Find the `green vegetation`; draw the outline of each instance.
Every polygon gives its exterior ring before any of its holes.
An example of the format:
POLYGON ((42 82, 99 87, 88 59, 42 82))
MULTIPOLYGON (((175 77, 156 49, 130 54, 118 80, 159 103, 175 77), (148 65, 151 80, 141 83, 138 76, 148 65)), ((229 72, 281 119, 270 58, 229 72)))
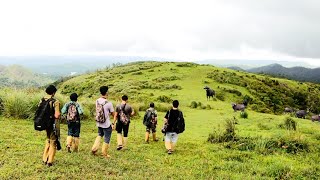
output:
MULTIPOLYGON (((68 101, 69 94, 73 92, 80 94, 79 101, 85 109, 85 116, 82 121, 79 153, 67 153, 65 148, 56 154, 55 165, 49 168, 43 165, 41 160, 45 139, 45 132, 38 132, 33 129, 32 119, 37 103, 44 94, 43 90, 34 89, 24 90, 0 89, 0 126, 2 130, 0 136, 0 179, 154 179, 320 179, 320 147, 318 143, 320 139, 320 127, 319 123, 304 119, 299 119, 282 115, 283 107, 291 105, 300 108, 307 106, 316 111, 317 102, 311 99, 317 98, 318 84, 303 83, 257 75, 190 63, 148 62, 125 64, 92 73, 58 81, 58 90, 57 97, 62 104, 68 101), (122 94, 129 94, 129 101, 138 113, 133 119, 130 125, 129 138, 129 149, 125 151, 116 151, 116 133, 112 134, 110 154, 113 158, 109 159, 92 156, 90 150, 96 135, 94 116, 95 107, 94 100, 99 97, 99 88, 101 84, 110 86, 109 99, 114 105, 118 103, 122 94), (186 121, 186 131, 180 135, 176 150, 171 156, 166 153, 163 141, 144 144, 145 128, 142 123, 142 117, 150 102, 154 101, 159 114, 157 134, 162 139, 160 131, 165 111, 169 109, 173 99, 178 99, 186 121), (245 98, 249 102, 245 112, 251 115, 241 119, 241 112, 234 112, 231 106, 231 102, 242 102, 245 98), (216 91, 215 100, 207 101, 204 86, 208 86, 216 91), (286 87, 286 91, 280 87, 286 87)), ((67 133, 67 125, 62 123, 61 128, 62 142, 64 143, 67 133)))

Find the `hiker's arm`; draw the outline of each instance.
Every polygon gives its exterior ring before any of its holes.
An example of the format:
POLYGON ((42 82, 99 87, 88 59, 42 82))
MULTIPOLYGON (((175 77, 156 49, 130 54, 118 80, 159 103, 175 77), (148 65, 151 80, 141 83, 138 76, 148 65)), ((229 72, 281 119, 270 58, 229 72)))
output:
POLYGON ((61 110, 61 114, 65 114, 67 110, 67 103, 66 103, 61 110))
POLYGON ((80 104, 77 105, 79 105, 78 108, 78 113, 81 115, 83 115, 84 112, 80 104))
POLYGON ((54 105, 56 106, 54 106, 55 110, 55 115, 54 113, 55 119, 59 119, 60 117, 60 102, 59 101, 55 101, 54 105))
POLYGON ((129 115, 133 116, 135 113, 133 108, 131 108, 131 114, 129 115))

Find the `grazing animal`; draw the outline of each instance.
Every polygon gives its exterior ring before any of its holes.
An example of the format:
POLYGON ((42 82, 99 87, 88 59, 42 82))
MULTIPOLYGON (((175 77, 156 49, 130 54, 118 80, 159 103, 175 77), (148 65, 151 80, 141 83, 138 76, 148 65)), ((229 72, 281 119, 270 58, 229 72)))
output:
POLYGON ((235 112, 239 110, 244 111, 246 107, 244 104, 240 104, 232 103, 232 108, 234 109, 234 113, 235 112))
POLYGON ((320 116, 318 115, 313 115, 311 118, 311 119, 313 122, 316 121, 320 121, 320 116))
POLYGON ((293 109, 289 107, 285 107, 284 112, 285 113, 292 113, 293 111, 293 109))
POLYGON ((296 117, 305 119, 305 115, 306 116, 308 112, 305 110, 298 110, 296 113, 296 117))
POLYGON ((215 96, 215 91, 211 89, 207 86, 203 88, 206 89, 207 100, 211 100, 210 99, 211 96, 213 100, 213 96, 215 96))

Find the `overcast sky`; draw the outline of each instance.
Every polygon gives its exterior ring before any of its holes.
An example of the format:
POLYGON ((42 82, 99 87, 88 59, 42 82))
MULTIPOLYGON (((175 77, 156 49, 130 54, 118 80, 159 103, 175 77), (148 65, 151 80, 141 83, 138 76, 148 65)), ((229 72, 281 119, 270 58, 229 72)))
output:
POLYGON ((117 0, 111 1, 103 0, 99 1, 93 0, 82 1, 78 0, 0 0, 0 56, 51 55, 108 55, 160 57, 187 60, 218 59, 248 59, 305 61, 320 66, 320 0, 215 0, 205 1, 199 0, 189 1, 161 0, 157 1, 149 0, 131 0, 125 1, 117 0))

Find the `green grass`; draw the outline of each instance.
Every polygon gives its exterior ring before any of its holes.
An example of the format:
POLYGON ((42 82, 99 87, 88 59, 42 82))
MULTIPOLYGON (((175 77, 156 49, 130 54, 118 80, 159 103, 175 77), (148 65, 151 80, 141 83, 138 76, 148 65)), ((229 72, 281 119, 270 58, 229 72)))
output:
MULTIPOLYGON (((125 151, 116 151, 116 132, 112 134, 110 154, 113 158, 107 160, 101 157, 91 156, 90 151, 97 132, 94 120, 83 121, 81 129, 81 135, 80 152, 70 154, 64 149, 57 152, 54 166, 49 168, 41 164, 45 138, 45 132, 38 132, 33 129, 33 121, 23 120, 0 118, 0 127, 7 127, 2 129, 0 137, 0 179, 71 179, 101 179, 105 178, 142 179, 247 179, 286 179, 320 179, 319 149, 308 153, 291 154, 279 151, 265 155, 256 151, 243 151, 225 148, 225 143, 212 144, 206 141, 213 128, 223 127, 226 117, 231 118, 235 115, 239 116, 239 112, 235 114, 232 109, 223 111, 227 114, 214 110, 210 111, 206 110, 183 108, 186 121, 186 131, 180 135, 175 154, 167 155, 162 141, 143 144, 145 130, 141 119, 134 119, 130 125, 129 138, 129 149, 125 151)), ((238 136, 262 137, 266 138, 291 134, 287 130, 279 128, 277 124, 283 123, 285 116, 265 115, 249 111, 250 115, 248 119, 239 119, 235 129, 238 136), (262 130, 257 127, 262 125, 269 126, 270 130, 262 130)), ((305 120, 297 119, 298 123, 297 130, 304 139, 312 144, 316 144, 319 133, 319 124, 310 122, 305 120), (305 129, 312 129, 315 134, 308 134, 305 129)), ((65 141, 67 127, 64 123, 61 127, 62 141, 65 141)), ((159 118, 164 116, 164 113, 159 113, 159 118)), ((162 118, 160 119, 158 124, 162 124, 162 118)), ((161 132, 157 134, 161 138, 161 132)), ((162 128, 158 126, 158 131, 162 128)))

